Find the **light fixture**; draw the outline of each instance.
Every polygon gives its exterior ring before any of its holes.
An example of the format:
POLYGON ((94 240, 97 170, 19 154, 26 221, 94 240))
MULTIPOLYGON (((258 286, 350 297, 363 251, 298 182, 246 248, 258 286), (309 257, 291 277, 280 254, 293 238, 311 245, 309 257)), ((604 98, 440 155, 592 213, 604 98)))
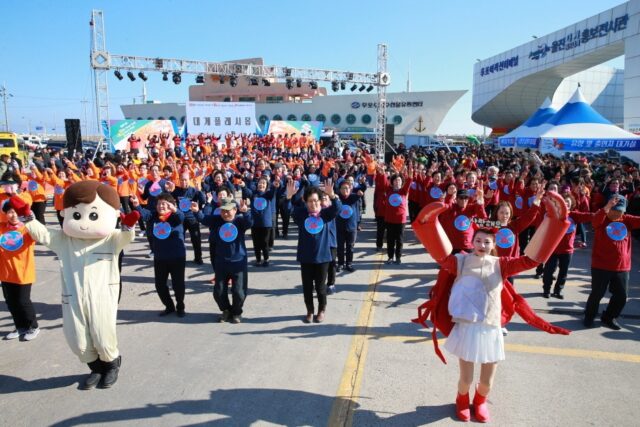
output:
POLYGON ((290 90, 291 89, 293 88, 293 79, 289 77, 289 78, 286 79, 286 88, 290 90))
POLYGON ((359 89, 359 92, 361 92, 365 90, 366 86, 363 84, 359 87, 358 91, 359 89))
POLYGON ((539 37, 535 35, 532 35, 533 40, 534 39, 537 39, 539 37))
POLYGON ((299 88, 301 88, 302 84, 302 80, 298 78, 297 80, 296 78, 296 86, 299 88))
POLYGON ((135 74, 134 76, 133 72, 129 71, 127 72, 127 76, 131 81, 135 81, 136 79, 135 74))
POLYGON ((286 77, 290 77, 291 75, 291 69, 286 67, 285 66, 284 70, 283 70, 286 77))
POLYGON ((168 72, 164 71, 166 72, 162 72, 162 77, 163 75, 162 80, 164 81, 168 81, 168 72))
POLYGON ((367 92, 371 92, 374 88, 374 86, 373 85, 369 85, 367 89, 366 90, 367 92))
POLYGON ((233 87, 237 86, 237 76, 236 74, 232 74, 230 77, 230 86, 233 87))
POLYGON ((258 86, 258 79, 256 78, 250 78, 250 85, 253 86, 258 86))
POLYGON ((346 88, 346 84, 343 80, 343 82, 340 82, 340 88, 341 90, 345 90, 346 88))
POLYGON ((114 74, 118 80, 123 80, 123 77, 120 71, 119 70, 115 70, 114 74))
POLYGON ((225 77, 224 75, 220 75, 219 78, 219 80, 220 84, 224 84, 225 82, 225 77))
POLYGON ((313 81, 312 81, 308 83, 310 84, 309 85, 311 89, 315 90, 319 87, 318 86, 317 82, 313 81))
POLYGON ((203 84, 204 82, 204 76, 201 75, 197 75, 195 80, 197 84, 203 84))
POLYGON ((271 85, 270 81, 268 79, 264 78, 262 80, 263 85, 268 87, 269 86, 271 85))
POLYGON ((147 81, 148 77, 143 73, 145 72, 140 71, 138 74, 138 76, 141 80, 146 81, 147 81))
POLYGON ((352 92, 356 90, 357 88, 357 84, 354 83, 351 87, 350 89, 352 92))
POLYGON ((173 72, 172 80, 176 85, 181 83, 181 73, 179 72, 173 72))
POLYGON ((336 81, 332 81, 331 85, 332 91, 337 92, 339 89, 339 83, 336 81))

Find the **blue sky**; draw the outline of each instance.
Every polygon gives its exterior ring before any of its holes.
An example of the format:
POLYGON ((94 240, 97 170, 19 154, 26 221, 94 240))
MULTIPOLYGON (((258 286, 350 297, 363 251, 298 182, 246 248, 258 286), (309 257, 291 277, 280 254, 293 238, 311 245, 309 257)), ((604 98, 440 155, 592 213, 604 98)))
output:
MULTIPOLYGON (((475 1, 471 0, 322 1, 318 2, 286 1, 200 1, 156 0, 152 1, 4 0, 0 2, 0 14, 3 18, 0 28, 0 81, 13 96, 8 102, 9 121, 12 131, 26 132, 29 125, 64 130, 64 118, 79 118, 84 121, 86 104, 90 131, 95 132, 92 73, 89 66, 90 36, 89 20, 92 8, 104 10, 107 50, 117 54, 216 61, 262 56, 266 64, 369 72, 376 70, 376 44, 383 42, 389 46, 389 68, 392 78, 391 91, 404 91, 410 70, 412 91, 463 89, 470 90, 452 109, 440 128, 438 133, 482 133, 483 129, 471 120, 471 97, 473 65, 477 58, 486 58, 531 40, 532 35, 541 36, 620 4, 621 0, 542 0, 530 1, 496 0, 475 1)), ((181 85, 163 82, 158 74, 149 76, 147 87, 149 99, 167 102, 185 102, 193 78, 185 75, 181 85)), ((119 105, 132 102, 142 91, 140 81, 118 80, 110 72, 109 83, 111 118, 123 118, 119 105)), ((623 68, 623 60, 619 58, 610 63, 623 68)), ((4 124, 4 116, 0 109, 0 123, 4 124)))

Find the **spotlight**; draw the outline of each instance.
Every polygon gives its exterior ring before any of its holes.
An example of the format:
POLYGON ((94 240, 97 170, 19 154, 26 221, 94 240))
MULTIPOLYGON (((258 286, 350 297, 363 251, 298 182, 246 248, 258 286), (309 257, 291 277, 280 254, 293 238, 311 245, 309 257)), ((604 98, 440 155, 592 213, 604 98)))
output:
POLYGON ((345 90, 346 88, 346 84, 344 81, 340 83, 340 88, 341 90, 345 90))
POLYGON ((163 75, 162 80, 164 81, 168 81, 168 72, 164 71, 166 72, 162 72, 162 77, 163 75))
POLYGON ((347 80, 352 80, 354 76, 354 74, 350 72, 351 73, 347 73, 347 80))
POLYGON ((299 88, 301 88, 302 84, 302 80, 298 78, 297 80, 296 78, 296 86, 299 88))
POLYGON ((141 72, 138 73, 138 76, 141 80, 146 81, 147 81, 148 77, 144 74, 145 73, 141 71, 141 72))
POLYGON ((127 72, 127 76, 131 81, 135 81, 136 79, 135 74, 134 76, 133 72, 129 71, 127 72))
POLYGON ((181 83, 181 73, 177 72, 173 72, 172 80, 176 85, 181 83))
POLYGON ((293 88, 293 79, 291 78, 287 78, 286 81, 286 88, 290 90, 291 89, 293 88))
POLYGON ((250 85, 253 86, 258 86, 258 79, 256 78, 250 78, 250 85))
POLYGON ((224 84, 225 82, 225 77, 222 75, 220 75, 219 78, 220 84, 224 84))
POLYGON ((369 85, 367 89, 366 90, 367 92, 371 92, 374 88, 373 85, 369 85))
POLYGON ((351 87, 350 89, 352 92, 356 90, 357 88, 357 84, 354 83, 351 87))
POLYGON ((200 75, 196 76, 196 83, 199 84, 203 84, 204 82, 204 76, 200 75))
POLYGON ((284 73, 286 77, 290 77, 291 75, 291 69, 289 68, 284 68, 284 73))
POLYGON ((262 81, 263 85, 268 87, 269 86, 271 85, 270 81, 265 78, 263 78, 262 81))
POLYGON ((114 73, 114 74, 118 79, 119 80, 123 80, 123 77, 120 71, 118 70, 117 69, 114 73))
POLYGON ((366 87, 363 83, 358 90, 360 91, 358 92, 361 92, 365 90, 366 87))
POLYGON ((230 86, 233 87, 237 86, 237 75, 234 74, 230 76, 230 86))
POLYGON ((339 90, 339 83, 335 81, 332 81, 331 85, 332 91, 336 92, 337 91, 339 90))
POLYGON ((310 84, 309 85, 311 89, 315 90, 319 87, 318 86, 317 82, 313 81, 312 81, 308 83, 310 84))

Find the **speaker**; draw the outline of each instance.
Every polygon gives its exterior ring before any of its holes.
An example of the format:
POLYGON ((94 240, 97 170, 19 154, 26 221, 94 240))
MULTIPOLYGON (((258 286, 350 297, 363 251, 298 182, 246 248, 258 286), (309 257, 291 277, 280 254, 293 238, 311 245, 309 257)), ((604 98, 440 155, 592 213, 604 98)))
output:
POLYGON ((69 158, 73 157, 75 151, 79 151, 82 152, 82 141, 80 125, 80 119, 65 119, 65 126, 67 145, 68 156, 69 158))

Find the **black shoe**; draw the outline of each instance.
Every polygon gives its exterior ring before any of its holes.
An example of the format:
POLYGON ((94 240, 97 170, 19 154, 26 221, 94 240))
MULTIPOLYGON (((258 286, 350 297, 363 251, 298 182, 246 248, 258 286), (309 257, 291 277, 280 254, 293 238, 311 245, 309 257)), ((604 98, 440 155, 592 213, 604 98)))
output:
POLYGON ((560 299, 564 299, 564 295, 562 293, 558 292, 555 292, 551 295, 555 298, 560 299))
POLYGON ((402 263, 401 260, 402 259, 397 259, 395 262, 395 264, 400 265, 402 263))
POLYGON ((543 298, 548 299, 549 299, 550 295, 550 293, 548 292, 544 292, 543 294, 543 298))
POLYGON ((253 264, 254 267, 261 267, 263 265, 261 260, 256 260, 253 264))
POLYGON ((344 268, 343 265, 339 264, 336 267, 336 273, 340 273, 343 269, 344 268))
POLYGON ((225 323, 229 321, 231 316, 230 312, 228 310, 224 310, 221 315, 219 319, 220 324, 221 323, 225 323))
POLYGON ((389 265, 394 263, 394 260, 391 258, 389 258, 386 262, 386 264, 390 264, 389 265))
POLYGON ((613 330, 619 330, 622 328, 621 327, 615 318, 610 319, 606 317, 603 315, 600 320, 601 320, 603 326, 605 326, 613 330))
POLYGON ((587 328, 593 328, 594 326, 594 319, 592 318, 585 318, 583 321, 583 325, 587 328))
POLYGON ((332 295, 338 292, 335 285, 329 285, 327 288, 327 295, 332 295))
POLYGON ((121 365, 121 356, 117 356, 119 357, 110 362, 102 362, 105 368, 105 372, 98 386, 99 388, 106 389, 112 387, 117 381, 118 377, 119 369, 121 365))
POLYGON ((160 317, 163 317, 175 312, 176 311, 174 307, 170 307, 166 308, 161 312, 159 314, 160 317))
POLYGON ((202 259, 196 259, 195 261, 194 259, 194 263, 198 265, 203 265, 204 263, 202 259))
POLYGON ((540 279, 542 278, 542 274, 540 274, 536 273, 534 277, 534 279, 540 279))
POLYGON ((353 264, 347 264, 345 268, 346 271, 350 272, 354 272, 355 270, 355 268, 351 265, 353 264))
POLYGON ((181 318, 184 318, 186 314, 184 308, 180 309, 178 309, 177 312, 177 316, 181 318))
POLYGON ((268 260, 265 260, 262 265, 262 267, 269 267, 270 264, 268 260))
POLYGON ((102 377, 103 366, 101 361, 98 359, 94 361, 87 364, 91 370, 91 372, 84 382, 80 387, 81 390, 88 390, 92 389, 96 387, 100 381, 102 377))

